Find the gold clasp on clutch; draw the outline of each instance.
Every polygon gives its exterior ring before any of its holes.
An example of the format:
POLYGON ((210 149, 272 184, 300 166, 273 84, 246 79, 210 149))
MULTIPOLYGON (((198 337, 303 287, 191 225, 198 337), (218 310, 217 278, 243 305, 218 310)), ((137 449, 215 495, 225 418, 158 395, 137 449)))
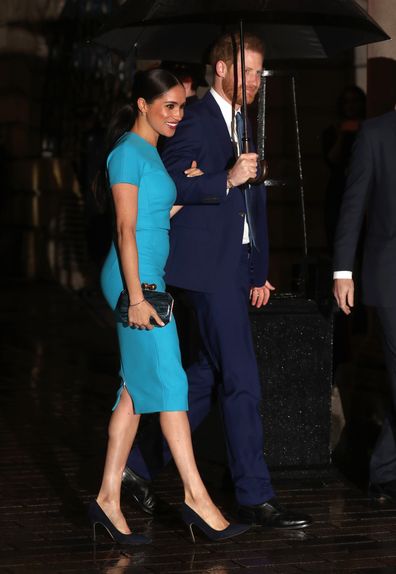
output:
POLYGON ((141 283, 142 289, 153 291, 157 289, 157 285, 155 284, 141 283))

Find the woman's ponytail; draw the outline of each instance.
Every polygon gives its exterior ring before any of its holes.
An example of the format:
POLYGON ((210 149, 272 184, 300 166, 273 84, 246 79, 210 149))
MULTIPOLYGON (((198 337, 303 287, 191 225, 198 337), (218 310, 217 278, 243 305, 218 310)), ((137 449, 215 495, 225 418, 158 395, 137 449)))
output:
POLYGON ((105 212, 109 198, 110 198, 107 171, 107 157, 118 141, 123 134, 131 130, 137 117, 137 113, 134 105, 128 104, 118 110, 111 119, 109 125, 105 138, 103 156, 100 167, 94 179, 92 186, 92 192, 95 198, 97 206, 100 212, 105 212))

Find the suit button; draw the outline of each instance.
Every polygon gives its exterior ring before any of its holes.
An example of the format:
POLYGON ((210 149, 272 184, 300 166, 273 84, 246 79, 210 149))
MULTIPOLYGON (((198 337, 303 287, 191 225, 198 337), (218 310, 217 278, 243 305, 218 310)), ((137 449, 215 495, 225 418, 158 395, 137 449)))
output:
POLYGON ((244 217, 245 216, 245 212, 242 211, 238 213, 241 217, 244 217))

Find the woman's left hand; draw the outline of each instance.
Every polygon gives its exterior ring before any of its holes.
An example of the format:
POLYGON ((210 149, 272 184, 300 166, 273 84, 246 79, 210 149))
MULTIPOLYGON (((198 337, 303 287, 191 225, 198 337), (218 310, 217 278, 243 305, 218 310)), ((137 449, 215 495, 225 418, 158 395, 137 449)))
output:
POLYGON ((255 287, 251 288, 250 293, 250 299, 252 305, 258 308, 267 304, 270 297, 271 291, 275 290, 275 287, 267 280, 263 287, 255 287))
POLYGON ((191 167, 185 170, 184 172, 187 177, 193 177, 200 176, 204 174, 204 172, 197 167, 197 163, 194 159, 191 164, 191 167))

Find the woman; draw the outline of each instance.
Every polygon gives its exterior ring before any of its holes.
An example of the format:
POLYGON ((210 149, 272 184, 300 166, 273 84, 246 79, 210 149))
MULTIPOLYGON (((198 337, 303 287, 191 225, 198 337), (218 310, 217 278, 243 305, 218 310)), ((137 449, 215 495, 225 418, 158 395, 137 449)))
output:
MULTIPOLYGON (((107 167, 102 173, 102 186, 97 187, 97 191, 106 189, 106 176, 111 188, 115 217, 116 237, 102 269, 102 287, 108 303, 114 309, 122 289, 127 289, 129 295, 128 326, 117 323, 121 360, 121 386, 109 425, 109 440, 102 484, 96 500, 90 506, 89 516, 95 532, 96 523, 102 524, 117 542, 130 544, 149 543, 148 538, 132 534, 120 509, 121 478, 138 426, 141 413, 160 412, 161 428, 170 448, 184 486, 185 500, 182 513, 183 520, 188 524, 193 538, 192 526, 197 526, 211 539, 217 540, 234 536, 247 530, 246 525, 229 524, 211 500, 197 470, 192 448, 191 437, 187 416, 187 379, 181 365, 176 327, 173 321, 164 326, 154 309, 143 297, 142 282, 156 285, 159 292, 164 290, 164 267, 168 253, 169 218, 180 208, 172 207, 176 196, 174 184, 164 168, 156 148, 159 135, 171 138, 183 116, 185 101, 185 91, 181 83, 168 71, 158 69, 136 74, 133 88, 132 105, 120 111, 110 127, 107 167), (149 324, 152 317, 158 326, 149 324)), ((186 172, 186 176, 200 175, 200 171, 193 167, 186 172)))

